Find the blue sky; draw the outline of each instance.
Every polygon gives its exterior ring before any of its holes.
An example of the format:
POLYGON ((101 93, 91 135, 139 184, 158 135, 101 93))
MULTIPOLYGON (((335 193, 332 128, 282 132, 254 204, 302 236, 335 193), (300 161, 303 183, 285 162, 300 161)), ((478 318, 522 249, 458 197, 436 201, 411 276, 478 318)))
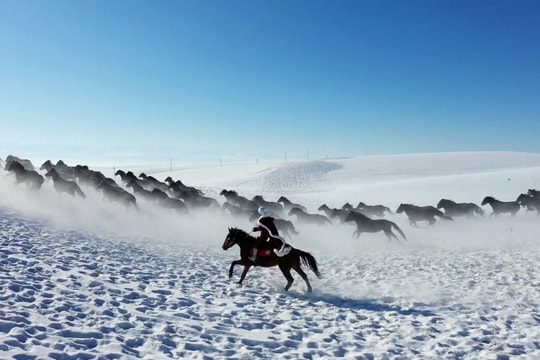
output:
POLYGON ((11 153, 32 159, 71 160, 80 163, 162 161, 205 161, 280 158, 309 158, 423 152, 497 150, 540 152, 540 3, 533 1, 253 1, 48 1, 0 0, 0 157, 11 153))

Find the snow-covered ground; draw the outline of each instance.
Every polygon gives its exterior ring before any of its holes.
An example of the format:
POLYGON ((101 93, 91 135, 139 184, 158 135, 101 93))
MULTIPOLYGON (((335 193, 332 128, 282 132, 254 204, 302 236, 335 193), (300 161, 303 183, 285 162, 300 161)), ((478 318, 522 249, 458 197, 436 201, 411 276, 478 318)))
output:
MULTIPOLYGON (((227 275, 231 261, 240 258, 237 246, 225 252, 220 248, 231 225, 250 231, 253 223, 216 211, 201 211, 182 216, 139 201, 141 212, 131 211, 103 200, 99 192, 85 187, 86 200, 57 195, 49 181, 37 192, 27 191, 24 186, 15 186, 13 176, 0 170, 0 359, 254 359, 344 358, 371 359, 540 359, 540 216, 522 209, 513 219, 506 216, 439 221, 433 226, 411 227, 404 213, 386 215, 406 233, 408 241, 389 243, 383 233, 362 234, 358 240, 351 237, 355 227, 348 223, 322 227, 294 223, 300 234, 288 239, 291 244, 316 256, 323 278, 307 273, 315 291, 306 294, 305 284, 297 274, 289 293, 282 290, 286 282, 278 269, 251 268, 242 287, 238 286, 240 266, 230 280, 227 275)), ((383 204, 395 211, 401 202, 435 206, 441 198, 479 204, 487 194, 503 201, 515 200, 519 194, 531 188, 540 189, 540 154, 501 152, 475 152, 361 157, 294 162, 263 161, 231 164, 187 164, 172 171, 153 166, 123 169, 145 172, 162 180, 168 176, 198 188, 221 203, 226 199, 218 194, 225 188, 250 198, 262 194, 266 200, 276 201, 282 194, 316 214, 320 205, 338 208, 347 203, 383 204)), ((113 177, 113 169, 93 168, 113 177)), ((482 206, 488 215, 491 207, 482 206)))

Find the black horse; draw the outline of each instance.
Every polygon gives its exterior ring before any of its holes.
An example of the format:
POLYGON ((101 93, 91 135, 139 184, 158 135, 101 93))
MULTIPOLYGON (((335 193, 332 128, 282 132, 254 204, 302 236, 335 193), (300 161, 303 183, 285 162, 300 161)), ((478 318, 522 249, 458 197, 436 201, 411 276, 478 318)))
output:
POLYGON ((385 214, 385 212, 392 214, 392 211, 387 207, 383 205, 368 205, 360 201, 357 206, 356 210, 361 213, 368 216, 374 216, 383 217, 385 214))
POLYGON ((247 218, 251 216, 253 212, 257 212, 254 210, 242 208, 238 206, 227 201, 226 201, 222 204, 222 208, 224 212, 225 211, 228 210, 232 216, 247 218))
POLYGON ((469 218, 474 217, 477 215, 483 216, 484 212, 479 206, 473 203, 457 203, 451 200, 447 199, 441 199, 437 205, 437 209, 444 209, 445 215, 452 217, 465 216, 469 218))
POLYGON ((307 224, 315 224, 320 226, 325 225, 332 225, 331 220, 327 217, 321 214, 311 214, 306 212, 299 208, 292 208, 289 212, 288 216, 296 215, 297 221, 307 224))
POLYGON ((18 183, 26 183, 31 189, 36 190, 40 189, 44 181, 44 177, 34 170, 28 170, 20 163, 16 160, 12 160, 8 163, 6 163, 6 170, 15 173, 15 178, 18 183))
POLYGON ((387 237, 389 242, 394 239, 399 242, 399 238, 392 232, 392 227, 402 236, 404 240, 408 240, 405 235, 398 225, 391 221, 384 219, 372 219, 368 217, 361 213, 350 211, 344 221, 353 221, 356 223, 357 227, 356 231, 353 234, 353 238, 356 234, 356 238, 358 238, 362 232, 374 233, 378 232, 383 231, 387 237))
POLYGON ((513 218, 520 209, 520 203, 516 201, 512 201, 506 202, 500 201, 491 196, 486 196, 482 201, 481 205, 489 204, 492 208, 493 212, 489 216, 499 215, 505 213, 510 213, 513 218))
POLYGON ((532 189, 528 189, 527 195, 530 195, 537 198, 540 198, 540 190, 532 189))
POLYGON ((104 180, 97 184, 96 188, 102 191, 104 196, 108 201, 115 202, 122 204, 127 208, 132 207, 139 211, 139 208, 134 195, 119 187, 113 185, 107 181, 104 180))
POLYGON ((347 211, 353 211, 364 214, 364 215, 369 216, 384 217, 386 211, 392 213, 390 209, 382 205, 367 205, 360 201, 358 207, 354 207, 348 202, 341 207, 342 210, 347 211))
POLYGON ((538 215, 540 216, 540 197, 536 197, 531 195, 521 193, 516 200, 520 205, 527 208, 527 211, 532 211, 536 210, 538 215))
POLYGON ((279 203, 281 203, 286 211, 290 211, 293 207, 296 207, 301 209, 306 212, 307 212, 307 208, 304 206, 290 201, 290 200, 283 196, 279 196, 281 197, 276 201, 279 203))
MULTIPOLYGON (((281 234, 285 235, 290 238, 293 235, 297 235, 299 234, 296 230, 293 223, 290 220, 282 219, 274 217, 274 222, 278 230, 281 234)), ((260 215, 257 211, 251 211, 251 213, 249 217, 249 221, 253 221, 257 219, 260 215)))
POLYGON ((44 170, 46 172, 51 171, 49 170, 54 169, 57 173, 60 176, 64 179, 72 181, 75 180, 75 171, 74 167, 71 167, 65 164, 62 160, 58 160, 55 166, 50 160, 47 160, 41 165, 40 170, 44 170))
POLYGON ((75 181, 67 180, 61 177, 55 169, 51 168, 44 176, 52 179, 55 190, 59 193, 66 193, 72 196, 78 196, 82 198, 86 198, 86 196, 79 186, 75 181))
POLYGON ((338 210, 335 208, 331 208, 327 205, 325 204, 323 204, 319 206, 317 210, 322 211, 326 214, 327 217, 331 218, 332 216, 333 210, 338 210))
POLYGON ((252 201, 256 203, 258 206, 262 206, 266 208, 280 217, 283 216, 284 208, 281 203, 269 201, 265 200, 262 195, 257 195, 252 198, 252 201))
POLYGON ((307 291, 312 293, 312 287, 306 274, 302 269, 302 265, 306 266, 315 273, 318 278, 321 278, 316 259, 310 253, 294 248, 292 248, 288 254, 280 258, 267 248, 259 247, 259 255, 254 263, 250 258, 252 249, 256 239, 243 230, 236 228, 230 228, 222 246, 223 250, 227 250, 237 244, 240 248, 240 255, 241 259, 233 261, 229 269, 229 278, 233 277, 233 270, 235 265, 243 265, 244 268, 238 284, 242 284, 247 273, 252 266, 256 266, 269 267, 278 266, 287 280, 285 290, 288 291, 294 280, 289 270, 293 269, 303 278, 307 286, 307 291))
POLYGON ((23 159, 13 155, 9 155, 6 157, 5 164, 5 170, 9 170, 7 169, 11 162, 15 161, 19 163, 24 168, 29 171, 36 170, 34 166, 29 159, 23 159))
POLYGON ((243 196, 238 194, 236 191, 223 189, 220 193, 220 195, 225 196, 226 200, 230 203, 245 209, 254 210, 258 210, 256 209, 260 206, 258 204, 253 201, 243 196))
POLYGON ((395 212, 399 214, 405 212, 409 219, 409 223, 414 226, 417 226, 417 221, 428 221, 429 225, 433 225, 436 221, 435 216, 447 220, 453 220, 452 218, 446 215, 438 209, 432 206, 418 206, 410 204, 404 204, 402 203, 395 212))

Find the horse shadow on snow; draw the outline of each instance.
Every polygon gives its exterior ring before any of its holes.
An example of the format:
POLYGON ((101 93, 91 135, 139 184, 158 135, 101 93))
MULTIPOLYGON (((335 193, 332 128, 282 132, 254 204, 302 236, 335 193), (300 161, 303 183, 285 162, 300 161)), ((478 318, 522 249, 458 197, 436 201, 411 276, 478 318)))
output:
POLYGON ((397 305, 386 304, 372 299, 357 299, 338 296, 330 294, 320 293, 305 294, 293 292, 289 292, 287 295, 297 299, 307 301, 311 303, 317 302, 321 302, 341 308, 355 310, 364 310, 376 312, 395 312, 401 315, 403 315, 437 316, 433 311, 424 309, 408 308, 403 308, 397 305))

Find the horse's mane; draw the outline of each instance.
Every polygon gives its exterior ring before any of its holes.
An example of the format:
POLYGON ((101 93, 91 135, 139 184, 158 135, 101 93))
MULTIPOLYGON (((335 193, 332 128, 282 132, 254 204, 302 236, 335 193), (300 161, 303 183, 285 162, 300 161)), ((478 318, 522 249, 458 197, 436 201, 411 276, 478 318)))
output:
POLYGON ((238 237, 238 239, 243 240, 249 240, 253 238, 254 239, 250 234, 243 230, 239 228, 235 227, 230 227, 229 229, 229 233, 238 237))

